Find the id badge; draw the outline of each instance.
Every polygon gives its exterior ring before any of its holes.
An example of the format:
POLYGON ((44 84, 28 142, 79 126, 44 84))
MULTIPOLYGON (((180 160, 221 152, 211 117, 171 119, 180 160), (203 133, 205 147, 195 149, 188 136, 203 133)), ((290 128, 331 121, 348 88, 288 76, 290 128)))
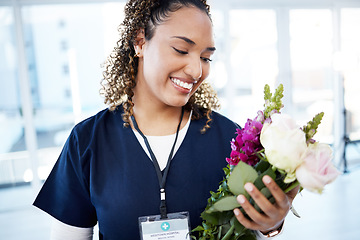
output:
POLYGON ((180 212, 178 213, 173 213, 167 214, 168 218, 164 219, 160 219, 160 215, 156 215, 150 216, 139 217, 139 221, 140 235, 142 240, 190 240, 190 227, 189 212, 180 212))

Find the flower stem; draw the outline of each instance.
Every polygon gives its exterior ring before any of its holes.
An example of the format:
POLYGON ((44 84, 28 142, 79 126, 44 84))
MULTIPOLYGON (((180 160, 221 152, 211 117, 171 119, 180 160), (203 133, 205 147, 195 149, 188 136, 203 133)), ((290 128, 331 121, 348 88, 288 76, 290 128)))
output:
POLYGON ((217 239, 220 239, 221 238, 222 228, 224 226, 220 225, 218 234, 217 239))
POLYGON ((286 193, 290 191, 296 187, 300 185, 300 184, 296 179, 296 181, 292 183, 289 187, 284 190, 285 194, 286 193))
POLYGON ((232 224, 230 228, 228 231, 221 240, 228 240, 231 236, 235 228, 234 224, 233 226, 232 224))

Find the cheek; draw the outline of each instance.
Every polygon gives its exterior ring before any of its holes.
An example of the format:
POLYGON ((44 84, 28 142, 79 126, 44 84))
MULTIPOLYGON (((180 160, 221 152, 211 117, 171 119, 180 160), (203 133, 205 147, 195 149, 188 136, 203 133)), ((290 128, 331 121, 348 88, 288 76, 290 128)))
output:
POLYGON ((202 66, 202 76, 200 80, 198 82, 193 88, 191 94, 192 96, 194 93, 200 86, 208 76, 210 72, 210 65, 208 62, 207 64, 202 66))
POLYGON ((192 90, 190 95, 193 95, 204 81, 205 79, 206 78, 202 78, 202 79, 198 81, 196 85, 195 84, 192 90))
POLYGON ((201 79, 203 80, 207 78, 209 76, 210 70, 210 63, 204 63, 202 66, 202 75, 201 79))
POLYGON ((143 53, 144 69, 148 72, 154 73, 158 73, 159 72, 159 68, 164 64, 162 48, 160 48, 154 41, 154 43, 146 45, 146 46, 143 53))

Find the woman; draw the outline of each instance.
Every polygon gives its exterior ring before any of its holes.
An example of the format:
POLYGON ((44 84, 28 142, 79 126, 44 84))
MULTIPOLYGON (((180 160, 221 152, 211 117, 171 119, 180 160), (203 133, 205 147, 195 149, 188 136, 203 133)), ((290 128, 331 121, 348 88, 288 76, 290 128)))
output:
MULTIPOLYGON (((191 228, 201 224, 200 213, 204 210, 210 191, 215 191, 223 176, 222 168, 226 165, 225 159, 231 151, 229 142, 235 135, 236 124, 212 110, 218 107, 216 96, 208 84, 203 82, 209 74, 211 57, 215 50, 209 8, 205 0, 130 0, 125 7, 125 17, 121 31, 121 38, 107 62, 102 85, 102 92, 109 107, 74 127, 54 168, 35 201, 34 205, 49 213, 58 220, 52 232, 54 239, 91 239, 92 227, 98 222, 100 239, 140 239, 138 222, 140 217, 158 215, 161 219, 171 213, 189 211, 191 228)), ((245 184, 246 189, 265 213, 259 214, 242 195, 237 199, 251 219, 246 218, 238 209, 233 210, 239 222, 247 228, 267 233, 282 226, 283 221, 296 194, 296 190, 286 196, 269 177, 265 176, 264 181, 277 201, 273 205, 250 183, 245 184)))

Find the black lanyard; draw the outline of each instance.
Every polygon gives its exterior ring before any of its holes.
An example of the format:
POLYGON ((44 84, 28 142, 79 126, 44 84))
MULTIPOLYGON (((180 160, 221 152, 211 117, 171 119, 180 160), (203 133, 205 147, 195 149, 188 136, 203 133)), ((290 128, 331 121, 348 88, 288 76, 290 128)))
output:
POLYGON ((146 146, 149 152, 156 171, 159 183, 160 189, 160 196, 161 200, 160 207, 160 211, 161 219, 167 218, 167 213, 165 197, 165 188, 166 180, 168 173, 174 150, 177 140, 182 120, 184 113, 184 108, 182 108, 182 110, 179 124, 177 128, 175 139, 168 158, 167 164, 164 170, 164 174, 163 175, 160 169, 159 164, 154 154, 146 137, 141 131, 138 126, 134 116, 132 115, 131 117, 133 124, 135 128, 143 138, 146 146))

